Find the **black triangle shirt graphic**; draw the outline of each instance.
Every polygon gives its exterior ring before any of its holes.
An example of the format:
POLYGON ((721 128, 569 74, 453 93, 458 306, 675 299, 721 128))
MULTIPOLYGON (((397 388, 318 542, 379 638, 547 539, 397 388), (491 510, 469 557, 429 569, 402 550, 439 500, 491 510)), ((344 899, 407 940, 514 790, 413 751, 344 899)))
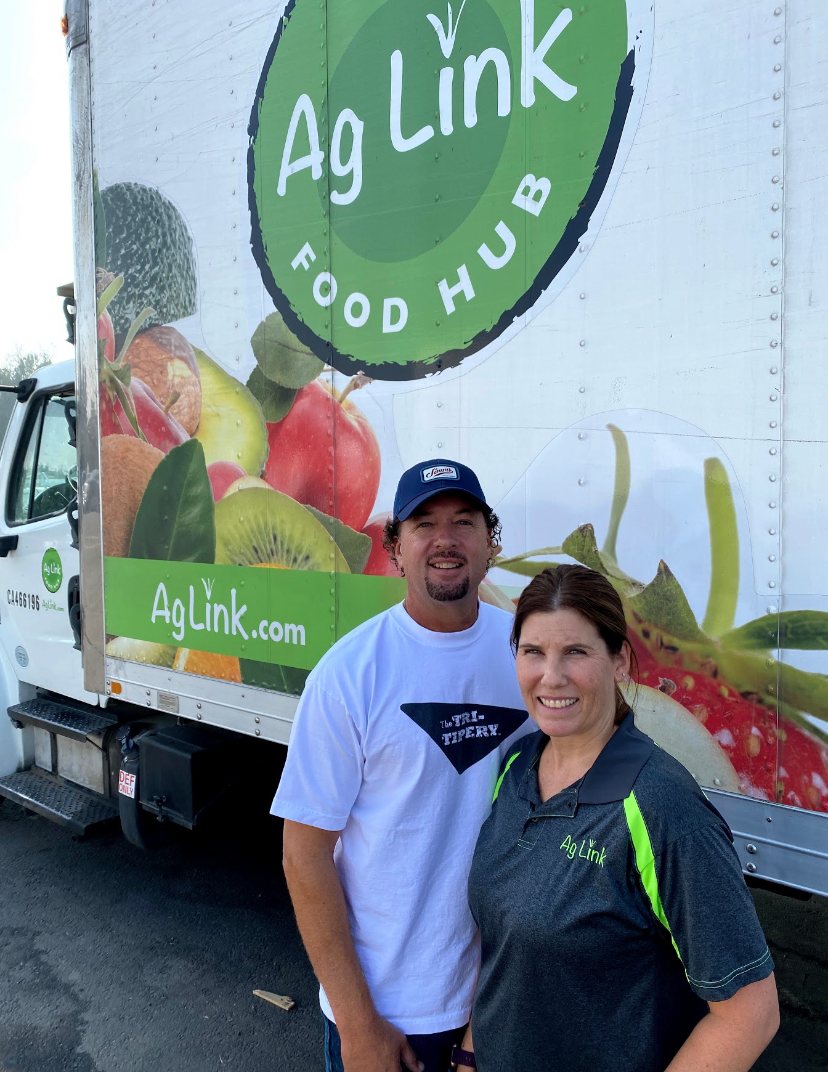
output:
POLYGON ((528 718, 526 711, 512 708, 470 703, 435 703, 406 703, 401 705, 401 710, 435 742, 460 775, 493 751, 528 718))

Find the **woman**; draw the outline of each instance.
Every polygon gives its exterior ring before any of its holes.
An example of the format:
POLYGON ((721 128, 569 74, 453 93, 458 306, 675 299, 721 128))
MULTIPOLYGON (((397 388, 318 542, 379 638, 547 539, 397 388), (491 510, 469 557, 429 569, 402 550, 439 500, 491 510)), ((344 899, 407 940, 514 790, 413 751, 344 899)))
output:
POLYGON ((512 636, 521 694, 540 731, 519 741, 503 765, 491 815, 480 833, 469 880, 470 903, 482 936, 482 967, 473 1015, 474 1047, 469 1033, 457 1058, 462 1068, 476 1060, 479 1072, 610 1072, 738 1072, 749 1069, 777 1030, 779 1018, 772 962, 726 826, 686 770, 638 730, 619 686, 628 680, 632 655, 620 598, 605 577, 583 566, 563 565, 545 571, 528 585, 518 603, 512 636))

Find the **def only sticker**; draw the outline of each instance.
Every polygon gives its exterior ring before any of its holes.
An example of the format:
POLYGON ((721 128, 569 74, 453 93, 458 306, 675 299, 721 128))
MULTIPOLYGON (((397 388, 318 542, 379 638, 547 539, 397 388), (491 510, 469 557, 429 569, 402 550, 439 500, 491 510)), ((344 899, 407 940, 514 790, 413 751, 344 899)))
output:
POLYGON ((119 769, 118 793, 134 800, 136 791, 136 774, 119 769))
POLYGON ((648 71, 653 5, 639 0, 602 0, 574 7, 554 0, 349 0, 320 7, 305 0, 291 0, 285 11, 263 67, 250 122, 248 173, 253 250, 267 289, 288 325, 315 353, 348 375, 360 371, 388 380, 414 379, 455 365, 495 341, 517 318, 532 311, 570 261, 610 185, 631 118, 639 114, 648 71))

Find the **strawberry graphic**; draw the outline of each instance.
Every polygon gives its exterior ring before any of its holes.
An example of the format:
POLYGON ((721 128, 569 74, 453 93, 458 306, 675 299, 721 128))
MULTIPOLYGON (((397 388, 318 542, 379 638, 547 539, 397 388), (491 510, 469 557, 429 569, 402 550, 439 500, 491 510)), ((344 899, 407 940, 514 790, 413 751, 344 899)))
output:
MULTIPOLYGON (((668 666, 640 657, 639 681, 666 694, 687 709, 711 734, 728 756, 739 776, 741 790, 751 796, 810 809, 828 811, 828 785, 825 780, 828 769, 828 747, 793 722, 783 717, 778 721, 776 712, 751 695, 738 693, 716 676, 689 670, 679 665, 668 666)), ((637 654, 647 650, 633 634, 637 654)))
POLYGON ((626 574, 618 564, 615 550, 619 526, 630 492, 630 458, 625 435, 613 425, 608 425, 616 450, 615 488, 607 537, 599 550, 591 524, 582 525, 557 547, 549 547, 498 560, 497 566, 527 577, 555 564, 548 555, 566 555, 606 575, 622 598, 639 667, 638 681, 678 702, 708 732, 735 769, 741 791, 750 796, 807 809, 828 811, 828 737, 808 716, 828 721, 828 678, 774 658, 777 650, 823 650, 828 648, 828 614, 815 611, 778 612, 733 628, 738 596, 739 560, 738 532, 731 490, 724 466, 714 457, 705 461, 705 488, 710 534, 711 566, 710 590, 704 620, 699 624, 679 583, 663 560, 653 580, 645 585, 626 574))

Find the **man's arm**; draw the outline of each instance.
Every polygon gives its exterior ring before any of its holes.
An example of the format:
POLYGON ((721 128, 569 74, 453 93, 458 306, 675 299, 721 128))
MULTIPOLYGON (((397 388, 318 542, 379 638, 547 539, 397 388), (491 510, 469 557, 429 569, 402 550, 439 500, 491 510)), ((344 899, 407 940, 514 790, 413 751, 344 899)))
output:
POLYGON ((345 1072, 399 1072, 401 1064, 412 1072, 419 1072, 420 1065, 404 1034, 378 1015, 375 1008, 351 938, 344 893, 332 856, 340 834, 285 819, 283 839, 283 866, 299 929, 311 963, 332 1007, 340 1037, 345 1072))
POLYGON ((708 1002, 709 1012, 697 1025, 668 1067, 667 1072, 748 1072, 775 1035, 780 1023, 777 994, 774 975, 745 986, 729 999, 716 1002, 708 1002))

